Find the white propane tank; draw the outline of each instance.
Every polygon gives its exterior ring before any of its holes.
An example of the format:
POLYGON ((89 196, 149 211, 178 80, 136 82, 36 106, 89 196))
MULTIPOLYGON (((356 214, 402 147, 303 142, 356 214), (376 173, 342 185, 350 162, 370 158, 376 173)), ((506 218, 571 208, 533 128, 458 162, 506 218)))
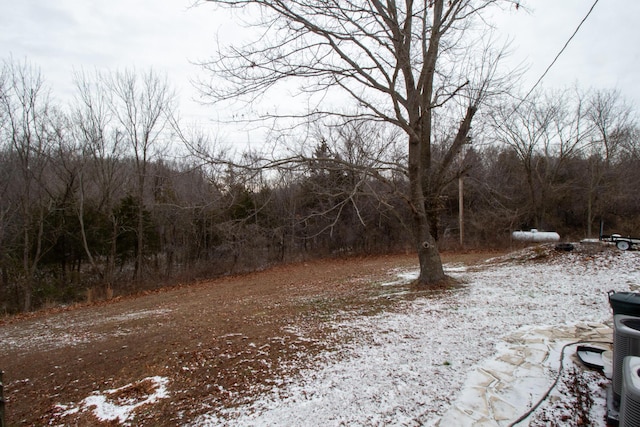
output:
POLYGON ((532 229, 529 231, 515 231, 511 234, 514 240, 533 242, 556 242, 560 240, 560 236, 557 232, 553 232, 539 231, 536 229, 532 229))

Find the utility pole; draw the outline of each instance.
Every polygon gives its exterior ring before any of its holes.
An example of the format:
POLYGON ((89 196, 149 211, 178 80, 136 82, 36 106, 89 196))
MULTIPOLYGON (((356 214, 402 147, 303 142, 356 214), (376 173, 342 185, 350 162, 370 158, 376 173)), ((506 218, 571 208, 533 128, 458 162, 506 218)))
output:
MULTIPOLYGON (((460 171, 458 179, 458 189, 459 211, 459 242, 462 249, 464 249, 464 181, 464 160, 466 156, 467 150, 464 148, 460 150, 460 171)), ((465 145, 468 146, 472 145, 471 128, 466 138, 465 145)))
POLYGON ((458 187, 459 209, 459 237, 460 245, 464 250, 464 189, 463 191, 464 176, 461 174, 458 179, 458 187))

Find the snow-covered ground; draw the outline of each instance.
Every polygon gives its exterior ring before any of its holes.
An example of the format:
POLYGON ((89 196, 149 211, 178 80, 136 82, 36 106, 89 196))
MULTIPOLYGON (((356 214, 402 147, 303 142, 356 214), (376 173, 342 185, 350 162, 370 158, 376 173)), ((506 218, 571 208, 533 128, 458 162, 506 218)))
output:
MULTIPOLYGON (((449 274, 464 281, 466 285, 461 289, 408 302, 400 309, 368 317, 360 317, 335 325, 338 331, 357 337, 334 358, 330 353, 324 366, 307 370, 266 395, 242 407, 231 409, 223 414, 211 414, 192 421, 194 426, 236 425, 243 426, 329 426, 436 425, 459 395, 479 364, 490 362, 503 350, 505 337, 534 328, 554 328, 586 322, 611 322, 612 316, 607 295, 608 290, 627 291, 640 284, 640 253, 611 251, 589 254, 579 250, 568 253, 556 253, 548 247, 545 251, 527 250, 490 262, 485 266, 466 270, 450 265, 449 274)), ((559 361, 548 361, 551 370, 546 381, 528 385, 527 393, 533 401, 544 394, 553 382, 559 361)), ((604 392, 594 385, 593 426, 604 426, 604 392)), ((411 279, 417 272, 398 271, 399 280, 391 286, 411 279)), ((569 399, 560 388, 554 391, 555 400, 569 399)), ((522 412, 526 411, 533 402, 522 401, 522 412)))
MULTIPOLYGON (((526 249, 470 269, 455 265, 445 266, 449 274, 465 283, 462 287, 404 302, 395 309, 371 316, 353 316, 330 325, 336 334, 348 336, 347 344, 338 350, 324 354, 320 365, 304 369, 296 377, 287 378, 269 393, 238 407, 215 412, 190 421, 191 426, 378 426, 395 425, 400 426, 439 425, 453 406, 465 399, 473 399, 471 384, 478 379, 478 370, 494 366, 509 357, 513 336, 544 337, 546 331, 570 329, 576 325, 611 323, 612 317, 607 291, 636 291, 640 286, 640 252, 600 251, 591 246, 579 247, 573 252, 557 252, 550 247, 526 249)), ((534 378, 508 399, 520 413, 525 413, 553 384, 560 366, 561 350, 566 342, 556 342, 548 358, 531 367, 537 374, 530 377, 520 371, 521 378, 534 378)), ((551 398, 538 409, 538 420, 530 425, 546 425, 545 419, 553 419, 561 425, 564 418, 570 426, 577 422, 564 417, 563 409, 572 408, 575 398, 567 385, 560 381, 550 394, 551 398)), ((594 401, 589 417, 592 426, 605 426, 604 377, 599 373, 585 371, 586 391, 594 401)), ((104 407, 108 401, 95 394, 81 404, 103 420, 126 422, 130 414, 125 408, 104 407)), ((406 285, 418 272, 397 270, 397 280, 383 284, 390 294, 406 291, 406 285)), ((157 384, 153 399, 167 398, 165 378, 153 378, 157 384)), ((566 379, 571 369, 583 370, 565 353, 563 374, 566 379)), ((483 424, 501 426, 511 425, 516 417, 483 424)), ((58 408, 71 414, 77 409, 58 408)), ((293 329, 303 338, 304 329, 293 329)))

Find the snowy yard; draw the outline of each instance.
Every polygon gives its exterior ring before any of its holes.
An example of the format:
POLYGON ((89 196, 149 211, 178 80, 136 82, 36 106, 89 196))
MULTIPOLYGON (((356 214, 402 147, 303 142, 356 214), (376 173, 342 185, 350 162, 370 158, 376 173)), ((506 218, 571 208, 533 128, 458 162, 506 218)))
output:
MULTIPOLYGON (((461 425, 509 426, 545 394, 559 374, 561 353, 574 331, 592 328, 605 331, 613 319, 606 292, 636 290, 640 285, 640 253, 579 244, 573 252, 556 252, 552 246, 528 248, 469 267, 459 264, 446 264, 445 269, 463 285, 449 290, 404 298, 410 291, 407 285, 418 272, 409 268, 393 268, 385 277, 394 279, 375 284, 381 291, 374 297, 401 301, 375 313, 364 315, 357 311, 335 313, 322 321, 333 342, 343 343, 317 352, 312 364, 296 366, 296 357, 287 359, 291 374, 279 377, 250 395, 240 395, 223 383, 204 383, 201 376, 193 386, 239 397, 230 405, 214 399, 190 399, 190 412, 172 401, 188 391, 182 381, 202 366, 208 366, 225 355, 210 350, 198 353, 198 362, 186 363, 186 353, 172 352, 178 366, 168 369, 149 368, 127 384, 112 376, 77 389, 75 396, 51 393, 47 424, 64 425, 86 417, 126 425, 155 425, 160 418, 143 418, 164 404, 161 414, 171 413, 177 417, 164 423, 197 426, 387 426, 449 426, 452 420, 461 425), (477 392, 489 374, 501 402, 508 402, 509 409, 492 412, 489 422, 475 413, 477 392), (503 364, 521 357, 525 361, 511 379, 497 378, 503 364), (456 418, 454 408, 459 408, 474 422, 456 418), (526 341, 525 356, 517 356, 526 341), (537 360, 542 348, 550 350, 537 360), (213 359, 203 359, 209 353, 213 359)), ((578 423, 576 392, 590 396, 593 402, 587 414, 592 426, 605 426, 605 378, 600 373, 583 368, 572 357, 576 346, 568 346, 564 354, 564 366, 557 385, 532 416, 519 425, 548 425, 547 419, 573 426, 578 423)), ((62 345, 78 348, 103 342, 94 328, 107 328, 109 322, 120 322, 117 331, 108 331, 116 339, 137 338, 149 322, 174 330, 179 317, 177 302, 160 294, 162 304, 148 302, 149 307, 90 321, 90 311, 75 314, 77 325, 73 330, 59 326, 58 336, 70 339, 62 345), (94 329, 91 334, 84 330, 90 322, 94 329)), ((0 326, 0 338, 21 357, 31 348, 47 354, 54 349, 51 340, 36 339, 36 327, 51 331, 52 321, 0 326), (30 344, 26 341, 29 335, 35 336, 30 344)), ((300 345, 322 345, 312 326, 299 321, 290 323, 283 328, 300 345)), ((231 333, 217 338, 240 343, 246 354, 264 354, 268 348, 247 335, 231 333)), ((25 395, 34 379, 13 379, 7 391, 25 395)), ((170 344, 160 343, 154 353, 155 357, 170 344)), ((196 327, 199 339, 208 332, 196 327)), ((360 283, 360 278, 351 278, 351 283, 360 283)), ((187 311, 193 317, 195 305, 187 311)))
MULTIPOLYGON (((406 304, 401 310, 368 317, 360 317, 337 325, 336 329, 359 337, 337 355, 328 354, 326 364, 319 369, 311 369, 248 405, 231 410, 223 416, 213 414, 196 419, 191 425, 221 425, 232 419, 231 425, 281 426, 310 425, 318 426, 435 425, 457 399, 466 382, 475 374, 474 366, 496 358, 497 353, 506 351, 505 337, 519 331, 551 329, 590 322, 610 322, 612 317, 607 297, 608 290, 626 291, 640 285, 640 253, 611 251, 587 255, 583 252, 557 253, 548 248, 545 252, 527 250, 489 262, 484 266, 468 270, 454 265, 447 265, 449 274, 466 282, 464 289, 449 291, 440 297, 420 299, 406 304)), ((520 401, 522 413, 546 392, 557 374, 560 354, 558 350, 555 360, 544 360, 546 381, 523 385, 531 400, 520 401)), ((604 390, 597 384, 603 381, 599 374, 585 373, 593 383, 594 402, 591 422, 596 426, 605 425, 604 390)), ((562 399, 572 406, 574 397, 556 390, 554 404, 547 403, 539 410, 562 413, 562 399)), ((399 283, 415 276, 417 272, 398 271, 399 283)), ((509 425, 512 419, 494 425, 509 425)))

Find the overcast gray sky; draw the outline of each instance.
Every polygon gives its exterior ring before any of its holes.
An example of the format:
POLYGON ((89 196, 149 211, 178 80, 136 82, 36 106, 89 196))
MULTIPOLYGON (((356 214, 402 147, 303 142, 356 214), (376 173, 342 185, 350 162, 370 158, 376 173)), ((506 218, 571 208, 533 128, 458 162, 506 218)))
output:
MULTIPOLYGON (((617 88, 637 106, 640 106, 640 87, 637 83, 637 79, 640 62, 640 27, 638 20, 640 13, 640 2, 629 0, 599 0, 592 13, 543 81, 544 87, 566 87, 577 83, 584 88, 617 88)), ((503 16, 499 22, 502 30, 511 35, 514 41, 513 48, 513 56, 526 62, 531 66, 525 76, 526 83, 533 85, 552 61, 590 9, 595 0, 528 0, 532 13, 513 13, 503 16)))
MULTIPOLYGON (((228 19, 209 5, 189 8, 191 0, 114 0, 97 2, 89 0, 0 0, 0 51, 3 57, 25 58, 41 68, 56 97, 63 99, 72 92, 72 73, 74 69, 116 69, 126 67, 141 69, 152 67, 158 71, 166 72, 171 83, 180 92, 183 115, 190 120, 203 120, 216 114, 212 107, 201 107, 189 100, 198 96, 189 82, 203 72, 191 62, 206 58, 212 51, 216 32, 233 36, 236 29, 228 19)), ((543 82, 545 88, 558 88, 578 84, 583 88, 618 88, 635 106, 640 106, 640 87, 635 80, 640 64, 640 49, 637 44, 640 39, 640 2, 631 0, 600 0, 592 14, 543 82)), ((513 60, 531 65, 524 77, 525 86, 534 84, 573 32, 595 0, 527 0, 531 13, 521 11, 504 15, 498 22, 499 28, 513 39, 513 60)))

